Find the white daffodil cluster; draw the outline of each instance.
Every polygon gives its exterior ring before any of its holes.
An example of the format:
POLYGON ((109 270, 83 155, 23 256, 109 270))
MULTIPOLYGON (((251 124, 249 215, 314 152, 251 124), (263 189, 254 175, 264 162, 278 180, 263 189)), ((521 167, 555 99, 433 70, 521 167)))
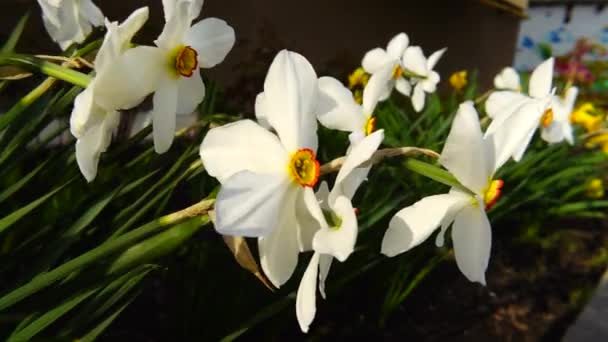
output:
MULTIPOLYGON (((148 96, 153 94, 153 106, 149 113, 152 117, 154 145, 157 153, 165 153, 172 144, 176 126, 176 115, 192 113, 205 97, 205 87, 200 72, 200 68, 210 68, 222 62, 235 43, 235 32, 225 21, 215 18, 207 18, 192 25, 192 21, 199 16, 204 0, 163 0, 165 19, 164 29, 155 42, 156 47, 142 46, 132 47, 131 40, 148 19, 148 7, 138 9, 121 24, 105 20, 106 34, 95 60, 95 76, 87 88, 76 98, 70 122, 71 133, 77 138, 76 149, 76 159, 82 173, 89 182, 96 177, 100 154, 105 152, 119 123, 119 112, 136 107, 148 96)), ((43 13, 43 17, 50 35, 64 48, 75 42, 81 42, 102 15, 98 8, 89 0, 39 0, 43 13)))
MULTIPOLYGON (((297 291, 296 314, 302 331, 307 332, 315 316, 317 287, 325 299, 325 284, 333 258, 343 263, 353 252, 357 241, 358 223, 353 197, 367 177, 384 138, 384 131, 376 128, 375 110, 379 102, 387 99, 394 88, 411 99, 415 111, 423 110, 426 94, 434 92, 441 77, 433 69, 446 49, 436 51, 427 59, 419 46, 409 46, 408 36, 402 32, 391 40, 386 49, 376 48, 368 52, 362 60, 362 67, 371 75, 360 104, 340 81, 330 77, 318 77, 313 67, 305 57, 293 51, 281 50, 270 65, 263 87, 255 102, 255 120, 243 120, 210 129, 202 141, 199 153, 207 173, 222 184, 215 201, 215 229, 219 234, 257 238, 261 267, 271 283, 278 288, 290 279, 297 266, 300 253, 313 252, 297 291), (318 122, 326 128, 348 132, 350 142, 331 190, 326 181, 319 183, 322 168, 318 159, 318 122)), ((426 197, 398 212, 391 220, 382 242, 381 253, 391 257, 407 251, 425 241, 437 228, 436 245, 441 246, 449 226, 457 265, 467 279, 484 284, 492 242, 491 226, 486 211, 492 208, 501 195, 503 181, 495 178, 496 171, 511 158, 515 161, 521 160, 537 128, 541 127, 543 139, 550 143, 573 142, 572 130, 568 118, 576 99, 577 89, 569 86, 563 98, 556 96, 552 86, 553 58, 536 67, 530 78, 527 94, 522 92, 518 73, 512 68, 505 68, 495 79, 496 90, 488 97, 485 108, 491 122, 484 133, 474 102, 468 101, 460 105, 438 161, 460 183, 447 193, 426 197)), ((87 88, 76 98, 71 120, 71 130, 76 139, 76 158, 83 174, 89 182, 95 178, 100 154, 106 150, 119 121, 120 110, 135 107, 153 93, 152 121, 155 150, 160 154, 168 150, 174 137, 176 115, 191 113, 204 98, 205 89, 199 68, 209 68, 221 63, 235 43, 234 30, 220 19, 210 18, 191 24, 201 11, 203 0, 163 0, 166 24, 154 46, 131 46, 131 40, 148 18, 148 8, 138 9, 122 23, 105 21, 107 32, 95 61, 95 76, 87 88)), ((54 15, 73 9, 80 20, 91 19, 94 6, 90 1, 40 1, 46 21, 58 24, 50 33, 57 42, 77 42, 93 20, 63 27, 54 15)))
POLYGON ((389 97, 395 87, 402 95, 411 96, 413 108, 419 112, 424 108, 426 93, 434 93, 440 80, 439 74, 433 70, 435 66, 446 50, 445 48, 434 52, 427 60, 420 46, 409 46, 409 37, 404 33, 400 33, 388 42, 387 49, 376 48, 368 52, 362 60, 362 65, 365 71, 371 75, 367 87, 378 87, 381 95, 379 100, 384 100, 389 97))

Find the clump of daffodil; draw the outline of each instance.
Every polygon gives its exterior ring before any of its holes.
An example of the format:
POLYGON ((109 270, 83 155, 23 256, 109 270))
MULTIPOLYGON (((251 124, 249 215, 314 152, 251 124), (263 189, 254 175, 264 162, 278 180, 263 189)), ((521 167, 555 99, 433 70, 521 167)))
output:
POLYGON ((357 104, 362 104, 363 100, 363 91, 367 84, 371 75, 365 71, 361 66, 352 72, 348 77, 348 87, 351 91, 355 100, 357 104))
POLYGON ((581 126, 589 133, 595 132, 601 127, 603 120, 602 116, 595 114, 597 111, 593 104, 589 102, 585 102, 572 112, 570 116, 570 120, 573 124, 577 124, 581 126))
POLYGON ((462 71, 455 72, 450 76, 449 81, 450 85, 457 91, 462 91, 466 86, 468 82, 468 74, 466 70, 460 70, 462 71))
POLYGON ((586 197, 596 199, 603 198, 605 193, 604 191, 604 187, 603 180, 599 178, 593 178, 587 183, 586 192, 586 197))

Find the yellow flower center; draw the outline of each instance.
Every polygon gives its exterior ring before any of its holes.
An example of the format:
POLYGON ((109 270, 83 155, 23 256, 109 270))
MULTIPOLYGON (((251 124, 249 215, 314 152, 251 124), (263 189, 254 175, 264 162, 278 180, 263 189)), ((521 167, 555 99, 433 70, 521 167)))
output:
POLYGON ((373 133, 375 129, 376 119, 375 117, 371 116, 367 119, 365 126, 364 127, 364 132, 366 136, 367 136, 373 133))
POLYGON ((198 68, 198 53, 192 47, 188 46, 182 46, 177 49, 175 56, 174 67, 177 74, 186 77, 191 77, 196 69, 198 68))
POLYGON ((392 76, 394 80, 395 78, 395 80, 403 76, 404 71, 403 70, 400 65, 398 65, 393 69, 392 76))
POLYGON ((485 206, 485 210, 490 210, 496 203, 500 197, 502 192, 502 188, 504 183, 502 180, 491 180, 487 188, 485 189, 483 198, 485 206))
POLYGON ((318 180, 320 169, 319 163, 315 158, 314 152, 311 149, 305 148, 297 151, 292 155, 289 164, 289 171, 292 178, 296 183, 304 187, 314 187, 318 180))
POLYGON ((542 117, 541 118, 541 125, 546 128, 547 127, 553 122, 554 118, 554 114, 552 108, 549 108, 544 112, 542 117))
POLYGON ((449 79, 449 81, 451 85, 455 90, 459 91, 463 89, 467 84, 467 77, 468 75, 466 70, 461 70, 463 71, 456 72, 451 75, 449 79))

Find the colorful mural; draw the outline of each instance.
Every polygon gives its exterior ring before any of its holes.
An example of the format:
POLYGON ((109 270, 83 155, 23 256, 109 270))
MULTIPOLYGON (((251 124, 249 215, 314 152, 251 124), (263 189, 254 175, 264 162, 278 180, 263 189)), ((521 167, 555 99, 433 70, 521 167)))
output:
POLYGON ((583 93, 604 97, 608 89, 608 6, 588 5, 564 6, 541 6, 529 8, 529 19, 522 21, 514 64, 519 71, 528 71, 550 56, 556 56, 556 70, 558 74, 564 81, 577 84, 582 87, 583 93))
MULTIPOLYGON (((578 5, 571 7, 563 6, 548 6, 530 7, 529 12, 529 19, 522 21, 514 64, 518 70, 530 70, 544 59, 544 55, 548 46, 556 57, 570 53, 575 48, 577 41, 584 39, 593 44, 598 44, 608 48, 608 5, 602 8, 595 5, 578 5)), ((594 59, 599 59, 607 56, 600 49, 596 49, 585 58, 594 59)))

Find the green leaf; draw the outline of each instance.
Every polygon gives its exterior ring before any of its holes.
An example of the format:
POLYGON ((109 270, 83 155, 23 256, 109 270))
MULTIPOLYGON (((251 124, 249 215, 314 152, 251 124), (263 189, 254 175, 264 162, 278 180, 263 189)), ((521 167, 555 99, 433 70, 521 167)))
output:
POLYGON ((136 299, 140 292, 133 293, 127 301, 115 310, 115 311, 99 324, 83 336, 76 341, 81 342, 91 342, 95 341, 120 314, 136 299))
POLYGON ((131 247, 120 255, 109 267, 107 273, 110 274, 117 274, 134 267, 143 264, 148 263, 168 254, 177 248, 181 246, 197 232, 199 231, 201 227, 208 223, 208 217, 196 217, 169 229, 131 247))
POLYGON ((11 34, 5 43, 0 50, 0 54, 4 54, 13 53, 18 42, 22 34, 26 24, 29 18, 29 13, 25 13, 27 14, 23 15, 13 30, 11 34))
POLYGON ((12 185, 8 188, 1 192, 0 193, 0 203, 8 198, 18 191, 24 186, 37 174, 43 169, 47 166, 47 165, 53 158, 53 156, 39 165, 33 170, 23 177, 17 182, 12 185))
POLYGON ((74 179, 71 180, 43 196, 36 200, 1 219, 0 220, 0 234, 3 233, 15 223, 35 209, 66 186, 74 180, 74 179))
MULTIPOLYGON (((169 226, 177 223, 184 219, 183 217, 175 214, 171 214, 160 218, 107 242, 100 245, 48 272, 40 274, 29 282, 0 298, 0 311, 8 308, 35 293, 45 288, 59 280, 66 277, 75 271, 83 267, 98 261, 103 258, 129 247, 136 243, 145 237, 154 233, 163 227, 169 226)), ((208 222, 209 218, 205 215, 200 217, 204 222, 208 222)), ((210 201, 203 201, 199 204, 205 204, 210 201)))
POLYGON ((71 297, 59 305, 48 311, 25 327, 10 336, 7 342, 28 341, 44 329, 71 310, 90 296, 97 291, 97 288, 92 289, 81 292, 71 297))

